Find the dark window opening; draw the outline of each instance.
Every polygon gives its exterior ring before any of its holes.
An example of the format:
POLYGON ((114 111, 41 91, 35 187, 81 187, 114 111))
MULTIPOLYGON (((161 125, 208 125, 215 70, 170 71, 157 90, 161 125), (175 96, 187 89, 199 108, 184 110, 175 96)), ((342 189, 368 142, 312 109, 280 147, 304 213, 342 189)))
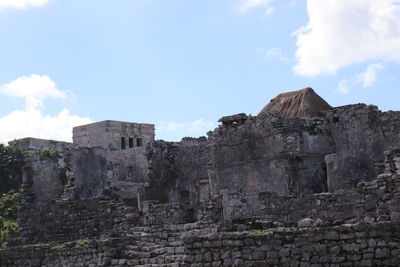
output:
POLYGON ((143 141, 142 138, 137 138, 136 143, 137 141, 137 146, 139 147, 143 145, 143 141))
POLYGON ((181 190, 180 193, 180 200, 181 204, 182 204, 186 206, 190 206, 191 201, 190 200, 190 192, 187 190, 181 190))
POLYGON ((126 148, 125 137, 121 137, 121 149, 125 149, 126 148))
POLYGON ((129 138, 129 148, 133 148, 134 144, 133 146, 133 138, 129 138))

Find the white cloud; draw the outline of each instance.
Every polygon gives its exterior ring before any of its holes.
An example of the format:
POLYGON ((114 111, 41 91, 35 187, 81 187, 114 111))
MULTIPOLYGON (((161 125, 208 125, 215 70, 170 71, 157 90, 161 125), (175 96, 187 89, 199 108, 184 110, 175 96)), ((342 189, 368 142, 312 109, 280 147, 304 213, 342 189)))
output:
POLYGON ((0 9, 3 8, 9 8, 26 9, 29 7, 38 7, 43 6, 47 4, 49 0, 0 0, 0 9))
POLYGON ((367 66, 367 69, 363 72, 355 75, 349 79, 344 80, 339 82, 338 87, 335 91, 341 94, 346 94, 350 92, 353 87, 360 87, 365 88, 373 86, 377 81, 377 72, 384 67, 383 64, 379 63, 374 63, 376 64, 371 64, 367 66))
POLYGON ((6 142, 15 139, 27 137, 33 137, 47 139, 53 139, 67 141, 72 141, 72 127, 92 122, 91 119, 71 114, 69 110, 64 109, 58 114, 53 116, 44 114, 42 110, 44 106, 43 100, 49 98, 62 99, 66 99, 70 98, 68 92, 62 91, 57 89, 55 83, 47 76, 32 75, 27 77, 22 77, 0 86, 0 94, 12 97, 17 97, 25 99, 25 108, 21 110, 15 110, 1 117, 0 118, 0 142, 6 142))
POLYGON ((276 10, 272 7, 271 6, 271 2, 272 4, 273 0, 242 0, 238 7, 238 10, 241 12, 245 12, 258 7, 266 7, 266 10, 265 15, 268 15, 272 13, 272 12, 276 10))
POLYGON ((274 47, 267 50, 261 49, 258 50, 259 53, 263 55, 266 59, 277 59, 282 62, 285 63, 287 63, 291 61, 291 59, 279 48, 274 47))
POLYGON ((275 12, 276 9, 273 7, 268 7, 265 12, 264 15, 267 16, 268 16, 274 12, 275 12))
POLYGON ((0 87, 0 93, 9 96, 16 97, 20 97, 25 99, 26 108, 39 108, 43 106, 43 100, 47 98, 52 98, 65 99, 69 98, 67 92, 64 92, 57 89, 55 83, 47 76, 42 76, 35 74, 31 74, 33 75, 21 77, 9 83, 7 83, 0 87))
POLYGON ((305 76, 314 76, 325 73, 334 73, 339 69, 357 63, 366 62, 372 60, 382 60, 400 62, 400 0, 356 0, 352 1, 346 0, 307 0, 307 7, 309 22, 294 33, 297 38, 297 47, 296 56, 298 61, 294 68, 295 73, 305 76))
POLYGON ((342 94, 346 94, 350 92, 350 85, 351 87, 350 82, 352 80, 344 80, 339 82, 338 87, 336 90, 337 93, 342 94))
POLYGON ((377 64, 371 64, 367 67, 366 71, 357 75, 356 80, 357 80, 361 83, 362 87, 366 88, 371 86, 375 84, 377 80, 377 71, 383 68, 384 67, 383 64, 379 63, 375 63, 377 64))

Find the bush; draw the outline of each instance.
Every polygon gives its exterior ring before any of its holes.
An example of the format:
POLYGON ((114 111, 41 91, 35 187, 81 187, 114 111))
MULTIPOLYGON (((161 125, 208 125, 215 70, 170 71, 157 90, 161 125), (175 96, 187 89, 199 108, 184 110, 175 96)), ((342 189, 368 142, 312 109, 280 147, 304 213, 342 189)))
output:
POLYGON ((14 237, 18 232, 18 223, 16 222, 17 216, 17 212, 18 206, 21 201, 21 193, 17 191, 12 190, 8 193, 3 194, 0 198, 0 248, 6 248, 8 244, 9 237, 14 237))
POLYGON ((18 232, 18 226, 17 222, 9 220, 7 220, 2 217, 0 217, 0 248, 2 249, 7 248, 9 238, 14 237, 18 232))
POLYGON ((20 147, 16 146, 6 146, 0 143, 0 197, 4 193, 8 192, 11 190, 17 190, 21 184, 22 169, 25 163, 25 153, 20 147))
POLYGON ((45 160, 45 159, 50 160, 54 162, 57 162, 61 157, 61 156, 57 150, 53 150, 45 148, 41 148, 37 150, 33 153, 34 156, 38 156, 40 159, 45 160))
POLYGON ((21 200, 21 193, 18 191, 12 190, 8 193, 3 194, 0 198, 0 217, 4 218, 8 220, 15 220, 17 219, 17 215, 18 205, 20 204, 21 200))

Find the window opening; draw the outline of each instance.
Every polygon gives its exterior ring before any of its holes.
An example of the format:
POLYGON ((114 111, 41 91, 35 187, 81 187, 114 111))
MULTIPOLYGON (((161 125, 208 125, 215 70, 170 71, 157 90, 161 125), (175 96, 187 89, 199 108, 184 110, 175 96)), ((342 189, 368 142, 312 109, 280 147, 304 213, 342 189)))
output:
POLYGON ((133 148, 134 144, 133 146, 134 141, 133 143, 133 138, 129 138, 129 148, 133 148))
POLYGON ((143 145, 143 141, 142 138, 137 138, 136 142, 137 140, 137 146, 139 147, 143 145))
POLYGON ((125 149, 126 148, 125 137, 121 137, 121 149, 125 149))

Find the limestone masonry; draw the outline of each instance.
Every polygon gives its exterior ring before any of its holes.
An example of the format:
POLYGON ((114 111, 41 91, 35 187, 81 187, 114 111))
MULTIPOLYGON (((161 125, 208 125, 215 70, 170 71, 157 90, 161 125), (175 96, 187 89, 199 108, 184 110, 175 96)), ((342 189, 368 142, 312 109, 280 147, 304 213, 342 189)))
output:
POLYGON ((103 121, 73 128, 73 143, 27 138, 13 142, 30 151, 48 150, 57 157, 43 157, 34 152, 23 169, 23 199, 18 212, 19 236, 12 239, 8 249, 0 250, 0 266, 120 266, 153 267, 280 266, 318 267, 327 266, 400 266, 400 111, 381 112, 376 106, 361 104, 332 107, 310 88, 282 94, 273 99, 256 117, 242 113, 221 118, 219 127, 208 133, 208 137, 184 138, 179 142, 155 141, 154 124, 103 121))

